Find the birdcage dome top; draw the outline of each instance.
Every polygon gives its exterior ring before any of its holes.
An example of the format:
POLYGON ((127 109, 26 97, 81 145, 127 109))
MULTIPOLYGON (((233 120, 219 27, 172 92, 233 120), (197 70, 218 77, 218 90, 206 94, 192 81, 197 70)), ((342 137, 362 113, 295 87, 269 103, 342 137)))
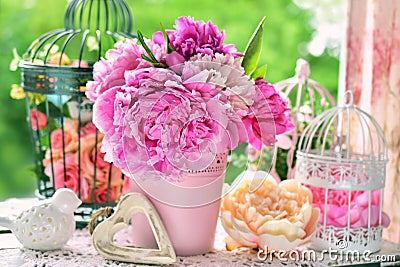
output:
POLYGON ((335 107, 324 112, 315 118, 303 132, 300 140, 298 149, 299 153, 305 153, 311 155, 323 157, 330 157, 347 161, 358 161, 362 160, 371 161, 387 161, 387 147, 384 134, 376 120, 364 111, 353 105, 352 96, 349 90, 346 95, 349 99, 347 103, 341 106, 335 107))
POLYGON ((136 37, 132 33, 133 20, 131 12, 125 0, 71 0, 65 12, 64 23, 64 28, 51 31, 42 35, 32 42, 24 55, 20 65, 22 69, 22 85, 25 90, 47 94, 53 93, 62 94, 69 94, 82 93, 85 89, 86 82, 92 78, 92 68, 95 62, 104 57, 107 50, 113 47, 116 42, 127 38, 136 37))
POLYGON ((328 110, 322 113, 313 120, 306 128, 302 134, 298 145, 297 156, 296 178, 311 184, 314 182, 318 185, 325 187, 351 188, 352 186, 361 187, 365 189, 382 188, 384 184, 387 158, 387 146, 384 134, 376 120, 367 113, 353 105, 353 95, 351 91, 347 91, 345 95, 345 104, 328 110))

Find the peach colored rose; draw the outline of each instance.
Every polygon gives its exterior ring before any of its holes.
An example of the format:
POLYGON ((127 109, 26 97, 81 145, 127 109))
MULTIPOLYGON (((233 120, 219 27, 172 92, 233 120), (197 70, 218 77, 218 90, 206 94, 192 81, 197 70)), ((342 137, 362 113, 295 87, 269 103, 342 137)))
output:
POLYGON ((104 185, 100 187, 96 187, 95 196, 95 198, 96 202, 101 203, 112 202, 116 201, 121 194, 121 187, 119 186, 114 186, 110 187, 108 198, 107 197, 107 191, 108 193, 107 185, 104 185))
MULTIPOLYGON (((64 123, 64 153, 69 154, 74 153, 78 151, 78 120, 73 120, 67 119, 64 123)), ((49 148, 46 152, 45 159, 44 157, 43 162, 44 166, 46 166, 51 162, 51 158, 54 162, 55 161, 63 157, 63 141, 62 143, 63 138, 62 129, 53 130, 50 136, 51 144, 51 151, 49 148)))
POLYGON ((87 181, 91 188, 95 186, 96 192, 95 191, 96 201, 103 200, 100 202, 104 202, 106 198, 108 183, 110 180, 110 201, 115 201, 119 196, 124 181, 121 179, 122 175, 121 170, 104 160, 104 153, 100 152, 101 143, 103 136, 102 134, 98 134, 97 148, 96 145, 96 134, 88 134, 81 139, 81 148, 80 150, 81 154, 80 158, 81 162, 81 171, 82 175, 87 181), (96 179, 96 183, 94 186, 94 179, 96 179))
POLYGON ((67 55, 63 53, 58 52, 53 55, 52 55, 47 63, 47 64, 52 65, 59 65, 63 66, 70 65, 71 63, 71 61, 67 55))
POLYGON ((312 195, 311 191, 294 180, 286 180, 279 183, 265 172, 260 171, 256 172, 247 171, 242 174, 242 180, 222 201, 221 216, 222 225, 230 237, 226 240, 228 249, 231 249, 242 246, 253 248, 258 248, 273 250, 290 250, 309 241, 316 228, 319 215, 319 210, 312 207, 312 195), (257 184, 256 190, 250 193, 250 184, 257 184))
POLYGON ((39 130, 41 130, 46 126, 47 122, 47 116, 43 113, 38 110, 31 109, 30 112, 30 114, 31 126, 34 131, 39 130))
POLYGON ((126 176, 125 175, 123 184, 122 193, 123 195, 128 193, 131 192, 130 185, 130 178, 126 176))
POLYGON ((91 122, 88 123, 82 127, 81 128, 81 137, 83 137, 89 134, 95 134, 96 132, 96 126, 91 122))
POLYGON ((52 164, 49 164, 45 169, 45 174, 52 180, 54 173, 54 188, 57 189, 66 187, 70 189, 79 196, 78 192, 79 190, 79 182, 80 184, 80 199, 84 201, 88 198, 89 188, 87 181, 83 177, 79 177, 78 172, 78 167, 76 155, 66 155, 65 160, 65 167, 63 158, 53 162, 53 170, 52 168, 52 164))
POLYGON ((129 192, 129 178, 123 180, 121 170, 104 160, 104 154, 100 151, 102 140, 104 135, 98 132, 98 139, 96 147, 96 128, 92 122, 85 125, 81 125, 80 136, 78 134, 78 121, 67 119, 64 123, 64 134, 62 134, 62 129, 56 129, 51 134, 51 139, 52 154, 49 148, 46 152, 46 156, 43 163, 46 168, 45 173, 52 179, 51 160, 53 160, 54 173, 57 187, 64 187, 63 162, 63 136, 64 138, 64 154, 66 158, 66 167, 68 179, 65 186, 77 191, 78 168, 80 167, 81 187, 81 200, 86 203, 93 202, 93 189, 96 202, 104 203, 107 199, 108 183, 110 178, 109 202, 117 201, 122 192, 125 193, 129 192), (78 146, 79 136, 80 138, 80 149, 78 146), (81 153, 78 159, 78 149, 81 153))

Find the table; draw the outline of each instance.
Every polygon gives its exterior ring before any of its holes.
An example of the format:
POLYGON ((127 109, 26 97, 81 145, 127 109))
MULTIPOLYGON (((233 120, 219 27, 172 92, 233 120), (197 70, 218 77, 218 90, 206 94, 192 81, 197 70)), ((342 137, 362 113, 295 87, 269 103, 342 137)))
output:
MULTIPOLYGON (((54 251, 41 252, 23 248, 13 235, 6 228, 0 228, 0 267, 26 267, 39 266, 43 267, 58 266, 78 267, 93 266, 117 266, 121 267, 136 266, 133 264, 124 263, 103 259, 96 251, 92 245, 91 238, 87 229, 80 230, 76 230, 73 237, 63 249, 54 251)), ((356 266, 360 262, 350 258, 340 260, 328 259, 321 261, 294 261, 289 259, 286 261, 278 261, 275 256, 274 261, 259 259, 256 250, 240 249, 233 251, 226 251, 224 240, 226 236, 220 223, 218 223, 214 251, 201 255, 189 257, 178 257, 178 261, 174 266, 205 266, 209 267, 226 266, 286 266, 325 266, 352 265, 356 266)), ((4 202, 0 202, 0 212, 1 216, 16 216, 27 207, 38 203, 37 199, 11 199, 4 202)), ((380 252, 371 256, 377 257, 377 255, 394 256, 390 260, 382 263, 382 266, 400 266, 400 245, 384 241, 380 252)), ((380 266, 379 263, 369 263, 369 266, 380 266)), ((149 265, 139 265, 142 266, 151 266, 149 265)))

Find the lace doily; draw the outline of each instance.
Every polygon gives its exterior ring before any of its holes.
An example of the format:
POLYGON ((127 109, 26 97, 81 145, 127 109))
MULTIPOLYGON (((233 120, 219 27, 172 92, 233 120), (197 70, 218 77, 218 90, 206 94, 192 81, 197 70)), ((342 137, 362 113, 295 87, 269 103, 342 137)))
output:
MULTIPOLYGON (((7 248, 6 243, 13 247, 11 243, 4 239, 11 234, 0 234, 0 251, 0 266, 9 267, 19 266, 24 267, 41 266, 45 267, 60 266, 76 267, 97 266, 117 266, 121 267, 136 266, 132 264, 114 261, 105 259, 97 253, 92 244, 91 237, 87 229, 77 230, 72 238, 61 250, 41 252, 23 248, 21 247, 7 248)), ((170 266, 205 266, 209 267, 226 266, 238 267, 245 266, 286 266, 336 266, 340 264, 355 264, 353 259, 332 260, 326 259, 322 261, 294 261, 289 259, 284 261, 280 261, 275 257, 273 261, 259 259, 255 250, 244 249, 240 249, 233 251, 226 251, 224 239, 226 235, 221 225, 218 223, 215 241, 215 247, 214 251, 202 255, 187 257, 178 257, 177 263, 170 266)), ((400 265, 400 246, 396 244, 384 241, 380 253, 382 255, 395 255, 395 260, 381 264, 387 266, 393 266, 400 265)), ((21 204, 32 205, 32 202, 24 202, 19 200, 13 203, 9 201, 0 203, 0 214, 5 214, 14 215, 22 209, 21 204)), ((120 233, 116 237, 119 243, 129 243, 126 235, 120 233)), ((154 267, 154 265, 139 265, 142 266, 154 267)))

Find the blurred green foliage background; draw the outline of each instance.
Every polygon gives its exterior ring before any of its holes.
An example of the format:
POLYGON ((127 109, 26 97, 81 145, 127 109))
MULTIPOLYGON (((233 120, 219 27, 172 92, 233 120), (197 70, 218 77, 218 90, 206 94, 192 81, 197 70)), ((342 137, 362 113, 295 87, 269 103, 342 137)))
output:
MULTIPOLYGON (((239 51, 243 51, 253 31, 262 17, 267 16, 265 28, 263 53, 259 63, 268 64, 267 80, 274 82, 293 76, 296 60, 301 57, 309 61, 311 68, 311 78, 318 81, 335 95, 337 86, 339 64, 337 58, 332 56, 326 51, 320 56, 314 57, 307 50, 307 43, 311 40, 315 30, 312 26, 313 14, 310 10, 304 10, 290 0, 138 0, 126 0, 134 15, 134 31, 139 29, 147 36, 160 29, 160 21, 167 28, 171 28, 177 16, 190 15, 196 19, 211 20, 221 29, 226 29, 226 43, 234 43, 239 51)), ((35 177, 31 171, 32 157, 31 146, 26 119, 25 101, 19 101, 11 99, 9 93, 13 83, 20 84, 20 73, 9 71, 9 64, 12 58, 12 49, 16 48, 20 55, 24 53, 31 42, 42 34, 57 28, 63 28, 63 17, 68 1, 54 0, 0 0, 0 79, 1 83, 0 104, 0 200, 15 196, 32 196, 36 185, 35 177)))

